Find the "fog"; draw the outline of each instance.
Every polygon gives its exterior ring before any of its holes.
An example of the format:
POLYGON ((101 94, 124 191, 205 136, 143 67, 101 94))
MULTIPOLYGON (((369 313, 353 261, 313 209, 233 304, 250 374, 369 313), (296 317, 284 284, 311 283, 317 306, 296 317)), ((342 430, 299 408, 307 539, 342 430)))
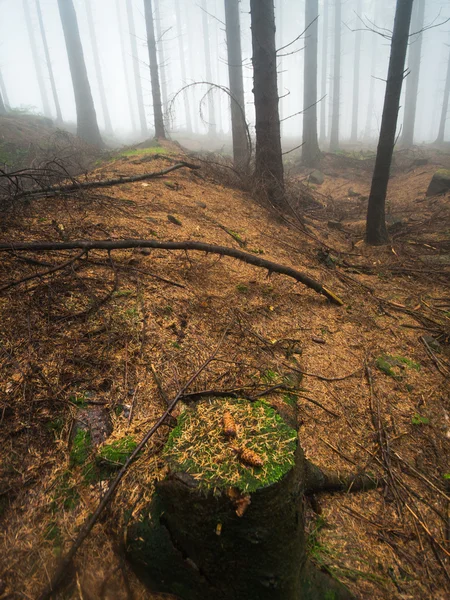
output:
MULTIPOLYGON (((361 29, 361 60, 359 86, 358 142, 376 141, 381 116, 391 41, 373 32, 370 27, 387 34, 393 29, 395 0, 362 0, 362 15, 357 15, 357 0, 342 3, 341 38, 342 42, 341 65, 340 132, 341 141, 348 140, 351 130, 354 60, 356 29, 361 29)), ((175 139, 182 134, 188 122, 183 95, 178 93, 184 86, 207 80, 202 19, 204 14, 201 0, 179 0, 182 32, 181 43, 186 65, 186 75, 183 79, 174 0, 159 0, 159 19, 156 23, 161 83, 167 90, 171 117, 167 121, 170 135, 175 139)), ((133 58, 125 0, 88 0, 91 5, 109 111, 117 142, 142 138, 138 125, 136 95, 133 73, 133 58)), ((450 3, 446 0, 427 0, 425 10, 425 26, 434 26, 423 32, 420 75, 414 143, 430 142, 436 139, 442 105, 450 38, 450 23, 444 23, 450 16, 450 3)), ((22 0, 1 0, 2 18, 0 22, 0 67, 4 82, 4 99, 11 108, 23 108, 38 113, 44 113, 22 0)), ((302 135, 302 115, 293 116, 303 108, 304 37, 286 48, 278 59, 280 111, 284 146, 302 135)), ((76 122, 75 103, 57 0, 40 0, 57 90, 65 122, 76 122)), ((334 28, 334 0, 329 1, 328 28, 324 28, 324 0, 319 1, 318 96, 325 105, 325 120, 327 137, 329 132, 334 28), (325 89, 321 83, 324 59, 327 67, 325 89), (323 55, 323 36, 327 37, 327 56, 323 55)), ((228 87, 228 73, 223 0, 206 0, 212 83, 228 87)), ((147 121, 150 133, 153 128, 153 113, 143 0, 132 0, 140 75, 147 121)), ((284 0, 275 3, 278 48, 289 45, 305 28, 304 3, 297 0, 284 0)), ((86 0, 74 0, 88 74, 100 128, 104 130, 105 120, 102 111, 87 18, 86 0)), ((241 26, 246 111, 250 126, 254 125, 249 0, 241 0, 241 26)), ((204 136, 208 130, 207 85, 190 86, 187 93, 193 132, 204 136)), ((41 66, 53 118, 55 111, 38 20, 35 0, 27 0, 37 47, 36 59, 41 66)), ((213 93, 217 134, 230 134, 229 98, 217 89, 213 93)), ((319 128, 322 111, 318 106, 319 128)), ((399 128, 403 122, 400 108, 399 128)), ((448 126, 446 140, 450 137, 448 126)))

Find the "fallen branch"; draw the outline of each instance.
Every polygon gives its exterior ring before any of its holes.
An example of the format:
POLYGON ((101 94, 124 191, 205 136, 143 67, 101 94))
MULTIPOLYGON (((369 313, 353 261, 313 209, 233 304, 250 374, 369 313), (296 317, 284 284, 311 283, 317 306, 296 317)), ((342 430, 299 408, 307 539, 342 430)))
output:
POLYGON ((232 257, 254 266, 269 270, 269 275, 273 272, 286 275, 305 285, 318 293, 323 295, 333 303, 342 306, 344 302, 330 290, 317 281, 294 269, 237 249, 202 242, 188 241, 163 241, 131 239, 127 240, 102 240, 55 242, 18 242, 0 243, 0 251, 53 251, 77 249, 88 251, 96 249, 109 250, 140 248, 152 248, 172 250, 181 250, 185 251, 192 250, 232 257))
POLYGON ((92 189, 137 182, 161 177, 181 168, 188 168, 194 170, 200 169, 200 166, 185 162, 181 162, 161 171, 128 177, 121 177, 112 179, 95 181, 82 182, 78 182, 61 186, 53 186, 46 188, 25 191, 16 195, 16 200, 25 197, 45 195, 47 196, 61 193, 77 191, 81 189, 92 189))
POLYGON ((351 492, 366 491, 377 488, 384 483, 383 480, 363 473, 352 475, 343 475, 334 472, 324 471, 306 459, 306 483, 305 494, 308 495, 324 492, 351 492))

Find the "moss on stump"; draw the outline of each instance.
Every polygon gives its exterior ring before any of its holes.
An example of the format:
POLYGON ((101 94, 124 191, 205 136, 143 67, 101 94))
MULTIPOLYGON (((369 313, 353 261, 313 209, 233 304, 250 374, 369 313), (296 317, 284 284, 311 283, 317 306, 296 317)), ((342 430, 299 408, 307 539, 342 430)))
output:
POLYGON ((311 566, 307 559, 304 532, 303 498, 305 489, 305 459, 295 430, 291 429, 271 407, 264 403, 229 399, 202 403, 185 411, 171 434, 164 451, 170 474, 156 485, 156 492, 151 503, 127 530, 127 553, 138 575, 155 591, 172 593, 184 600, 214 599, 219 600, 281 600, 350 599, 351 595, 345 588, 311 566))

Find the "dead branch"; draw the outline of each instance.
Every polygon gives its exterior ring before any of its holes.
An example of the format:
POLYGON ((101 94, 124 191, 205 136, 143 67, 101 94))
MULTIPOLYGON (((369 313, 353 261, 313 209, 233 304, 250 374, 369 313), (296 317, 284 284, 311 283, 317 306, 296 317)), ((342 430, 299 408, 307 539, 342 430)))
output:
POLYGON ((188 241, 164 241, 128 239, 130 240, 100 240, 56 242, 18 242, 0 243, 0 251, 53 251, 77 249, 88 251, 96 249, 109 251, 120 249, 145 248, 152 248, 187 251, 192 250, 231 257, 260 268, 267 269, 268 273, 279 273, 292 278, 317 292, 323 295, 334 304, 342 306, 343 302, 338 296, 319 282, 292 268, 237 249, 202 242, 188 241))
POLYGON ((352 492, 365 491, 377 488, 383 483, 383 480, 361 473, 353 475, 342 475, 334 472, 324 471, 306 459, 306 485, 305 494, 309 495, 321 492, 352 492))

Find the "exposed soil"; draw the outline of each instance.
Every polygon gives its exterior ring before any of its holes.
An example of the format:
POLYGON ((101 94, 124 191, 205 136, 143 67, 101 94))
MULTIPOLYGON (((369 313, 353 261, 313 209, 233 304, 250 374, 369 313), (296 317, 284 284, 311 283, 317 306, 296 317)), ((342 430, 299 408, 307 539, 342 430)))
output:
MULTIPOLYGON (((114 429, 109 442, 128 436, 138 441, 166 407, 153 375, 152 364, 169 399, 208 356, 229 327, 218 357, 194 384, 191 391, 262 385, 304 372, 297 401, 302 418, 300 439, 308 457, 321 467, 347 472, 368 471, 386 479, 384 487, 367 493, 322 495, 309 505, 310 554, 317 563, 347 584, 358 599, 445 598, 450 581, 449 506, 450 407, 448 379, 450 372, 450 197, 425 198, 425 191, 436 168, 449 166, 450 155, 424 151, 398 154, 389 191, 388 216, 392 245, 374 249, 364 246, 364 223, 371 173, 364 157, 327 155, 324 161, 325 184, 305 188, 308 173, 292 167, 289 176, 295 183, 307 230, 293 213, 283 219, 258 205, 248 194, 223 186, 203 171, 177 170, 164 179, 120 185, 87 195, 34 199, 3 223, 2 241, 137 238, 202 241, 244 249, 301 271, 323 283, 344 300, 344 307, 333 306, 322 296, 284 276, 272 275, 233 259, 191 252, 139 251, 92 252, 62 270, 3 290, 3 286, 76 257, 74 253, 3 254, 0 263, 0 424, 3 443, 0 448, 0 598, 34 598, 48 582, 62 552, 67 551, 77 531, 105 491, 106 481, 88 481, 83 463, 74 461, 72 430, 80 409, 101 404, 110 410, 114 429), (417 166, 414 161, 426 155, 430 162, 417 166)), ((131 467, 109 509, 76 556, 74 584, 60 598, 152 598, 129 569, 119 549, 126 532, 126 521, 150 500, 155 479, 165 474, 159 451, 167 436, 167 427, 160 429, 138 461, 131 467)), ((144 150, 108 160, 90 174, 95 178, 126 176, 163 169, 169 164, 159 150, 144 150)), ((184 157, 178 147, 166 145, 162 153, 171 158, 184 157)))

